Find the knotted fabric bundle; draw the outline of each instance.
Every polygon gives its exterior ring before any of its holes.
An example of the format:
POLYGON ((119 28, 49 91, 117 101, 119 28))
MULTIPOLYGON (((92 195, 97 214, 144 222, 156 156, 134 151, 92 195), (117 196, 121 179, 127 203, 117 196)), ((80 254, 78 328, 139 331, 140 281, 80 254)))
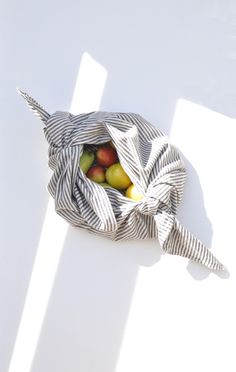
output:
POLYGON ((182 256, 204 265, 210 269, 223 270, 224 266, 217 260, 205 245, 182 226, 176 217, 177 208, 181 200, 186 177, 186 170, 178 152, 174 146, 169 143, 167 137, 158 129, 152 125, 139 115, 131 113, 114 113, 100 111, 76 115, 66 112, 58 111, 51 115, 44 110, 37 102, 24 92, 20 91, 21 95, 25 98, 31 109, 45 123, 44 132, 49 145, 49 166, 54 172, 47 188, 55 201, 55 211, 72 225, 115 240, 130 239, 141 239, 158 238, 160 245, 164 251, 170 254, 182 256), (86 177, 79 165, 80 158, 83 152, 84 145, 99 145, 110 141, 114 143, 120 163, 140 193, 144 195, 143 199, 138 202, 131 200, 114 188, 105 188, 86 177))

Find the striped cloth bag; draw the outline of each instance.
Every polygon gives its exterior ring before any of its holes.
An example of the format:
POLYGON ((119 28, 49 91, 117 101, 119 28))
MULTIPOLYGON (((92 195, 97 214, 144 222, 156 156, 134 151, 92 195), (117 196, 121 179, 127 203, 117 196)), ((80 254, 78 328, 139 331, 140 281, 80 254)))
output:
POLYGON ((186 170, 178 152, 168 141, 167 137, 138 114, 105 112, 100 111, 76 115, 66 112, 58 111, 51 115, 25 92, 19 91, 26 100, 30 108, 44 123, 44 132, 49 145, 49 165, 53 172, 48 187, 49 192, 54 199, 56 212, 72 225, 115 240, 130 239, 143 239, 158 238, 160 245, 164 251, 170 254, 182 256, 204 265, 210 269, 223 270, 224 266, 218 261, 205 245, 182 226, 176 217, 177 208, 181 200, 186 177, 186 170), (115 145, 121 164, 133 183, 144 196, 141 201, 136 202, 126 197, 116 189, 103 187, 87 178, 79 166, 79 161, 85 145, 97 145, 112 141, 115 145))

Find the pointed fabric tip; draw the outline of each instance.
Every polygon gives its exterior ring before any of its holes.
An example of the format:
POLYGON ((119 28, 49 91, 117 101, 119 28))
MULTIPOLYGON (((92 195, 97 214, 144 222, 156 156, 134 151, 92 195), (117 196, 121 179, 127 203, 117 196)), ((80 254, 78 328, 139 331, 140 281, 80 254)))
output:
POLYGON ((218 271, 227 270, 224 266, 211 252, 203 243, 189 232, 186 228, 181 225, 176 218, 171 232, 166 240, 163 245, 163 248, 167 253, 180 256, 185 257, 191 260, 202 264, 209 269, 218 271))
POLYGON ((35 100, 25 92, 24 92, 20 89, 18 87, 16 88, 19 93, 26 101, 31 111, 45 123, 43 124, 46 124, 50 116, 50 114, 35 100))

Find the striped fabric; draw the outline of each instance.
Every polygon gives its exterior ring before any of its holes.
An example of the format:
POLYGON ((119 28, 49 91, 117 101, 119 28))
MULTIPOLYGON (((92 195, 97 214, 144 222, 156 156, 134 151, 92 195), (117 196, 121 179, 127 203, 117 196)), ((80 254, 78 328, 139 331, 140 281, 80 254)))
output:
POLYGON ((224 266, 217 260, 204 244, 183 227, 176 217, 177 208, 182 198, 186 175, 186 169, 175 147, 171 145, 165 135, 139 115, 132 113, 94 112, 77 115, 59 111, 49 115, 37 102, 24 92, 18 91, 26 100, 30 108, 44 123, 44 132, 49 145, 49 166, 54 171, 47 188, 55 201, 55 211, 72 225, 115 240, 130 239, 141 239, 158 238, 160 245, 164 251, 170 254, 182 256, 202 264, 210 269, 223 270, 224 266), (114 143, 122 166, 144 198, 138 202, 129 199, 113 188, 104 188, 86 177, 78 165, 85 144, 100 144, 110 141, 114 143))

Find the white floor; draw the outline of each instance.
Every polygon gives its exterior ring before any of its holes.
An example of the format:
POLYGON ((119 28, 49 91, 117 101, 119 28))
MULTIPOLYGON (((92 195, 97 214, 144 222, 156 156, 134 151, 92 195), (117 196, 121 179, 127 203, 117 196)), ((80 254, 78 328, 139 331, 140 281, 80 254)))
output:
POLYGON ((232 372, 236 370, 235 347, 236 322, 235 318, 236 268, 235 230, 236 188, 235 174, 236 110, 236 5, 233 0, 219 1, 154 0, 113 2, 106 0, 96 2, 87 0, 39 2, 0 0, 0 25, 1 50, 0 69, 1 180, 0 185, 0 372, 118 372, 223 371, 232 372), (54 213, 46 188, 50 175, 47 165, 47 145, 43 136, 42 125, 27 109, 24 102, 15 89, 16 85, 26 90, 42 103, 48 111, 67 110, 78 112, 89 110, 130 111, 139 113, 163 130, 182 152, 188 172, 185 196, 178 215, 181 222, 209 246, 217 257, 227 266, 229 273, 215 274, 200 266, 178 257, 163 255, 156 241, 114 243, 71 228, 54 213))

